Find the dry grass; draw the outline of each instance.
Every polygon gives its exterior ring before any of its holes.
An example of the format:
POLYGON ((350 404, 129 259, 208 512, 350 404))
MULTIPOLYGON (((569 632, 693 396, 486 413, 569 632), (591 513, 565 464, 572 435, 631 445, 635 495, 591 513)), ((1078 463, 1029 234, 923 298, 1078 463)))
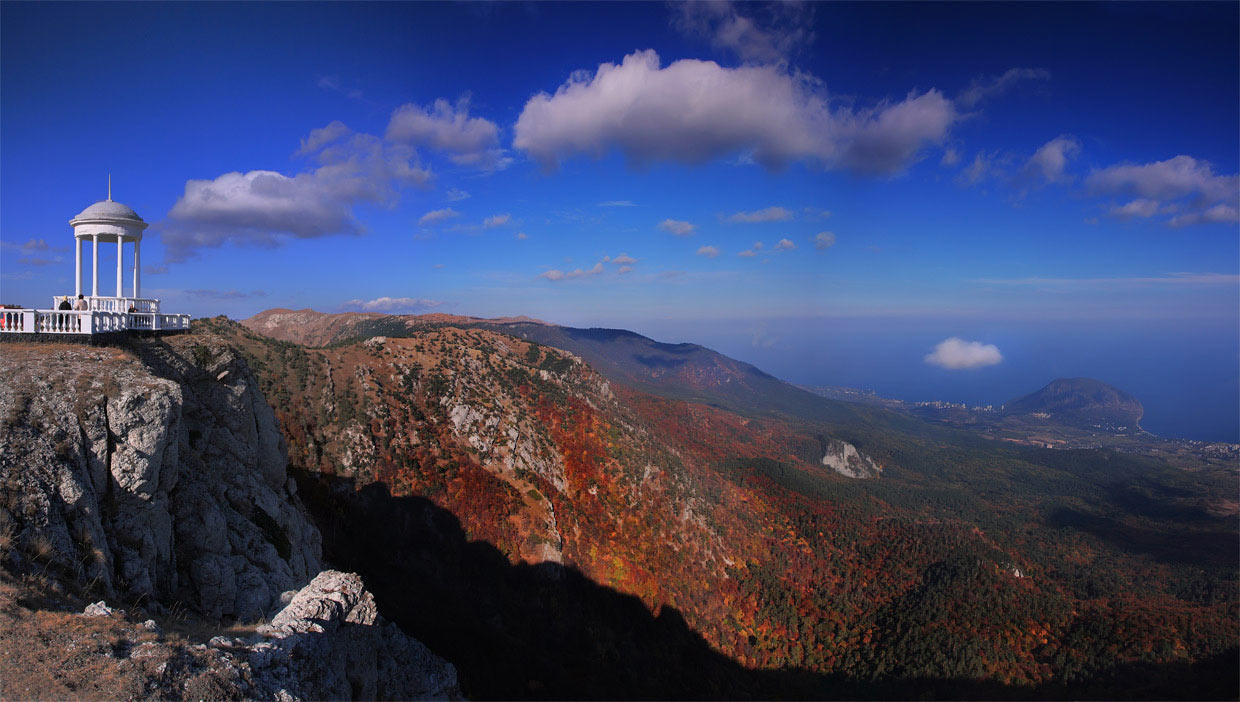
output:
POLYGON ((110 617, 88 617, 78 614, 86 601, 56 594, 56 582, 37 576, 16 577, 0 569, 0 700, 239 699, 243 693, 235 680, 207 663, 213 652, 192 648, 191 644, 222 634, 233 635, 237 628, 225 630, 201 620, 164 633, 153 632, 116 614, 110 617))

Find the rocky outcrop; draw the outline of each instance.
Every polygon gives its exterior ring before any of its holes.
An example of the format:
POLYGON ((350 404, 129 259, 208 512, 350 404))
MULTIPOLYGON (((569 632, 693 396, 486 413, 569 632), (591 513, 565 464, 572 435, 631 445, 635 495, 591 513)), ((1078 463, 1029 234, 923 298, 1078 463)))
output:
POLYGON ((454 667, 380 617, 375 602, 358 575, 321 570, 321 536, 308 519, 287 471, 287 454, 278 425, 246 362, 227 343, 208 333, 158 340, 133 339, 123 349, 6 344, 0 362, 0 466, 0 567, 15 572, 34 570, 106 599, 87 606, 82 616, 120 621, 125 612, 107 604, 118 601, 155 613, 189 608, 209 620, 251 622, 272 616, 252 637, 216 637, 205 645, 164 638, 153 621, 135 627, 133 646, 123 646, 134 678, 155 697, 176 699, 212 696, 269 700, 459 698, 454 667), (137 665, 136 660, 166 661, 158 666, 137 665))
POLYGON ((241 645, 249 649, 247 658, 258 684, 275 698, 322 699, 456 699, 460 696, 454 667, 380 617, 373 598, 356 574, 325 570, 294 596, 285 608, 257 632, 269 639, 241 645))
POLYGON ((858 451, 852 444, 837 439, 833 439, 828 441, 825 453, 821 460, 822 465, 827 466, 842 476, 859 479, 869 479, 879 477, 883 468, 870 457, 858 451))
POLYGON ((177 344, 141 340, 129 350, 8 345, 0 360, 0 410, 0 530, 8 530, 20 553, 30 554, 110 596, 147 600, 153 608, 178 602, 213 618, 257 619, 269 612, 280 593, 302 584, 320 570, 320 537, 297 502, 276 422, 245 362, 222 344, 188 337, 177 344))

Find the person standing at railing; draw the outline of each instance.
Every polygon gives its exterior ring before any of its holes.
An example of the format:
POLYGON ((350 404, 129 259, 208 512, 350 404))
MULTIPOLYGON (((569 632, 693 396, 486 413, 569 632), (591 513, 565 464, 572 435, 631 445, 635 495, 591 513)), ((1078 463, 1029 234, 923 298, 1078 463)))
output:
POLYGON ((64 296, 59 304, 57 309, 63 311, 71 310, 72 308, 69 302, 69 296, 64 296))
POLYGON ((83 294, 79 294, 75 303, 73 309, 79 311, 88 311, 88 304, 85 299, 83 294))

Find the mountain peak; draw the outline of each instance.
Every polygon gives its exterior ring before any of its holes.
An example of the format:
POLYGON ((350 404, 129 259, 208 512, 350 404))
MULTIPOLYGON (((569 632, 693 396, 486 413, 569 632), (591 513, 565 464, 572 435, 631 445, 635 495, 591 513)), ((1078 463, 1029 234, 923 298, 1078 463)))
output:
POLYGON ((1143 406, 1137 398, 1124 391, 1096 379, 1079 377, 1055 379, 1036 392, 1008 402, 1004 407, 1007 414, 1045 414, 1063 423, 1076 424, 1137 427, 1143 414, 1143 406))

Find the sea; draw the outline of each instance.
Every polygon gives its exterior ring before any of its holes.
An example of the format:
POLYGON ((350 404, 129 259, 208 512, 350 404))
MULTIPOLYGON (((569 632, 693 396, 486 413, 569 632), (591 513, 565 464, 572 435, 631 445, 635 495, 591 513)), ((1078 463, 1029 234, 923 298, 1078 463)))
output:
POLYGON ((1240 443, 1240 319, 1206 319, 1003 321, 970 319, 818 317, 801 318, 677 321, 651 320, 628 327, 662 342, 694 342, 752 364, 790 383, 812 386, 840 386, 873 391, 881 396, 909 401, 940 400, 978 406, 1001 404, 1037 390, 1055 378, 1086 377, 1098 379, 1138 397, 1146 411, 1141 426, 1158 436, 1240 443), (950 336, 996 345, 1003 359, 995 365, 965 370, 947 370, 924 361, 936 344, 950 336))

